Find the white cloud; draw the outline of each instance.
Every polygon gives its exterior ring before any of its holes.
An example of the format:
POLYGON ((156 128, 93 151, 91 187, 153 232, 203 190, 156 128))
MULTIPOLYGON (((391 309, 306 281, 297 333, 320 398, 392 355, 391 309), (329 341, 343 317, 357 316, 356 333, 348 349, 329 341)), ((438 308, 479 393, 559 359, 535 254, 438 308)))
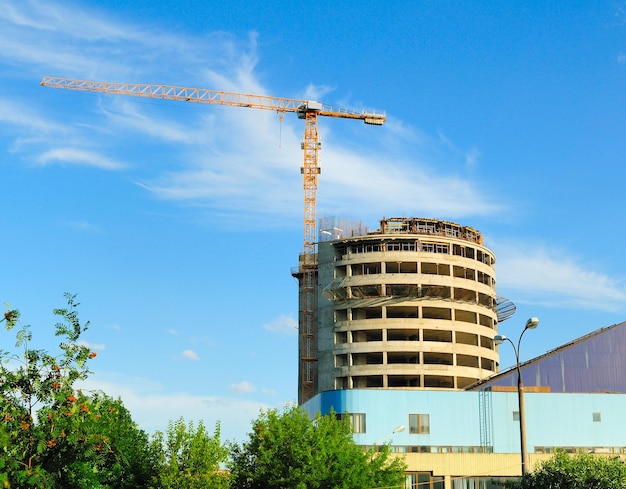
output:
POLYGON ((86 390, 101 391, 114 398, 122 398, 125 407, 129 410, 141 429, 151 434, 157 430, 164 431, 167 427, 168 421, 183 417, 185 421, 204 422, 210 433, 218 421, 221 427, 222 440, 243 441, 250 430, 251 422, 258 417, 260 410, 274 407, 261 402, 247 399, 176 392, 175 389, 165 389, 159 384, 144 378, 134 378, 126 376, 99 373, 80 383, 79 388, 86 390))
MULTIPOLYGON (((136 182, 159 198, 194 204, 224 218, 252 210, 266 221, 297 223, 303 212, 300 144, 305 124, 293 114, 287 114, 282 122, 274 111, 227 107, 204 107, 197 103, 194 110, 185 109, 185 117, 177 117, 179 102, 150 101, 137 104, 129 98, 92 96, 81 100, 88 108, 73 113, 63 142, 53 142, 60 148, 44 150, 37 160, 42 164, 59 163, 86 165, 107 170, 126 168, 117 154, 127 154, 129 139, 135 138, 141 144, 159 144, 161 161, 151 162, 151 169, 167 165, 168 171, 147 171, 133 177, 136 182), (106 134, 97 153, 90 147, 106 134)), ((0 16, 0 44, 4 46, 0 58, 18 61, 41 75, 42 67, 54 68, 52 75, 132 82, 159 83, 301 98, 313 98, 335 105, 331 93, 344 100, 350 96, 329 85, 295 87, 292 94, 276 94, 262 83, 257 71, 259 52, 256 32, 243 40, 221 32, 193 38, 179 33, 175 36, 157 26, 146 27, 101 14, 97 9, 78 8, 31 0, 13 5, 0 16), (163 66, 167 66, 172 79, 162 80, 163 66), (124 45, 123 55, 119 54, 119 45, 124 45)), ((333 124, 320 119, 320 134, 323 144, 318 202, 319 214, 352 214, 358 208, 362 219, 378 219, 384 215, 412 215, 417 208, 423 214, 455 218, 493 213, 498 209, 478 183, 468 180, 465 175, 432 170, 420 153, 443 152, 443 158, 466 162, 459 171, 474 164, 481 153, 475 148, 462 152, 443 134, 436 141, 400 120, 391 120, 382 128, 369 127, 355 120, 333 124)), ((9 123, 23 128, 28 123, 42 127, 42 133, 61 130, 42 118, 21 117, 13 106, 9 123)), ((70 119, 61 107, 53 107, 49 120, 70 119)), ((46 99, 55 100, 52 92, 46 99)))
MULTIPOLYGON (((549 307, 574 307, 593 310, 613 311, 626 307, 626 289, 623 281, 593 270, 593 264, 583 263, 571 257, 571 253, 562 252, 535 244, 531 247, 526 245, 498 244, 498 289, 507 289, 515 292, 520 299, 549 307)), ((528 243, 528 238, 523 243, 528 243)))
POLYGON ((481 151, 476 148, 471 148, 470 150, 465 153, 465 157, 466 163, 469 166, 473 166, 477 164, 480 157, 482 156, 481 151))
POLYGON ((115 161, 103 155, 85 150, 70 148, 59 148, 46 151, 39 157, 38 162, 45 165, 54 162, 94 167, 107 170, 118 170, 124 168, 123 164, 115 161))
POLYGON ((285 335, 294 335, 297 333, 298 323, 297 319, 291 316, 282 314, 269 323, 264 324, 263 327, 265 330, 270 332, 285 335))
POLYGON ((133 130, 138 133, 169 143, 198 144, 206 140, 206 135, 199 129, 194 129, 188 125, 178 123, 169 119, 161 119, 148 111, 149 107, 141 107, 137 104, 129 103, 126 98, 122 103, 119 98, 112 97, 110 100, 112 108, 101 109, 108 119, 111 125, 124 130, 133 130), (139 109, 146 109, 142 111, 139 109))
POLYGON ((471 166, 475 165, 478 161, 481 155, 481 151, 477 148, 473 147, 466 151, 459 148, 442 132, 440 130, 438 133, 439 141, 446 147, 454 154, 459 156, 464 159, 466 165, 471 166))
POLYGON ((143 58, 144 63, 136 63, 137 66, 145 65, 150 58, 157 63, 162 56, 171 55, 183 48, 183 52, 193 53, 181 36, 173 36, 152 26, 146 27, 113 18, 99 9, 87 9, 77 4, 65 5, 36 0, 12 3, 10 7, 5 3, 0 14, 0 44, 4 47, 0 56, 16 62, 27 63, 53 70, 60 76, 72 76, 79 73, 93 75, 112 73, 129 73, 139 71, 133 64, 138 56, 143 58), (111 56, 110 52, 119 52, 119 44, 124 44, 123 56, 111 56), (158 47, 160 52, 151 51, 149 47, 158 47))
POLYGON ((195 361, 199 360, 199 357, 197 353, 190 349, 189 349, 182 351, 182 357, 186 359, 195 361))
POLYGON ((98 233, 102 231, 100 227, 87 221, 81 220, 77 220, 71 221, 65 225, 70 228, 78 231, 89 232, 93 232, 98 233))
POLYGON ((322 101, 327 98, 328 95, 335 90, 333 87, 325 85, 319 85, 309 84, 306 88, 303 99, 307 100, 322 101))
POLYGON ((452 174, 448 175, 440 174, 430 171, 418 161, 407 161, 370 153, 366 154, 339 148, 329 150, 323 172, 324 181, 319 194, 324 196, 324 206, 334 210, 334 214, 353 213, 355 208, 359 210, 359 216, 375 216, 412 215, 418 208, 422 215, 465 217, 469 215, 484 215, 497 212, 500 206, 490 202, 479 188, 466 178, 452 174))
MULTIPOLYGON (((257 213, 283 220, 289 218, 295 222, 303 213, 302 192, 302 179, 298 170, 302 163, 299 132, 303 129, 298 120, 283 122, 281 147, 277 148, 278 136, 276 121, 272 121, 273 114, 266 116, 256 114, 231 116, 228 112, 220 112, 223 122, 212 134, 215 147, 199 148, 188 167, 139 184, 160 198, 206 204, 226 214, 236 214, 254 209, 257 213), (238 134, 237 142, 228 134, 238 134)), ((365 145, 356 149, 345 147, 341 141, 332 141, 325 145, 320 157, 322 170, 318 192, 318 215, 354 215, 354 209, 359 209, 359 217, 363 219, 378 219, 384 215, 412 215, 416 209, 427 215, 462 217, 498 212, 501 208, 490 201, 488 195, 470 180, 461 175, 439 174, 430 170, 418 160, 414 161, 383 155, 383 149, 367 150, 365 145)), ((476 151, 470 155, 456 156, 471 165, 477 156, 476 151)), ((389 145, 406 144, 406 141, 387 141, 389 145)), ((363 132, 363 138, 374 137, 375 133, 363 132)), ((365 128, 375 132, 377 128, 365 128)))
POLYGON ((53 133, 63 133, 67 131, 60 124, 51 122, 42 117, 36 110, 24 103, 20 103, 12 100, 0 99, 0 122, 15 126, 24 128, 28 130, 32 133, 46 134, 53 133))
POLYGON ((103 344, 93 343, 83 340, 81 340, 77 343, 80 345, 85 346, 90 349, 93 350, 101 351, 105 349, 105 345, 103 344))
POLYGON ((256 389, 253 384, 247 381, 243 381, 237 384, 232 384, 229 389, 231 392, 239 394, 251 393, 256 391, 256 389))

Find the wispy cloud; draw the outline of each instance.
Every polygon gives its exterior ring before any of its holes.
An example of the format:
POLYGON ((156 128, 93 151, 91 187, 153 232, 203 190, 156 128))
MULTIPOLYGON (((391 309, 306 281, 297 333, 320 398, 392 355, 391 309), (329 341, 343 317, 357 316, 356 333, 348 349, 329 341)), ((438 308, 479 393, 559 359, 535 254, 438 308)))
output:
MULTIPOLYGON (((301 142, 305 125, 293 114, 287 114, 282 122, 275 112, 226 107, 196 107, 180 116, 175 102, 152 101, 92 95, 75 102, 80 109, 68 114, 67 108, 54 105, 55 94, 49 92, 49 119, 21 117, 14 107, 4 122, 19 128, 35 124, 42 132, 59 131, 58 120, 71 122, 64 135, 37 148, 31 158, 41 164, 60 163, 89 166, 107 171, 128 168, 129 144, 162 148, 150 163, 151 171, 135 167, 134 181, 158 198, 191 204, 223 217, 253 212, 266 221, 297 223, 302 211, 301 142)), ((30 0, 13 4, 0 15, 0 57, 6 62, 16 61, 32 69, 32 73, 127 82, 161 83, 299 98, 313 98, 335 105, 331 97, 350 103, 351 93, 340 87, 309 84, 278 95, 256 70, 262 56, 256 32, 243 39, 220 32, 195 37, 167 31, 165 27, 139 25, 101 13, 96 9, 30 0), (172 79, 162 80, 164 64, 172 79)), ((349 121, 333 124, 320 120, 320 136, 324 144, 321 159, 323 169, 318 196, 319 215, 360 212, 363 219, 378 219, 383 215, 411 214, 417 209, 424 214, 456 218, 493 213, 500 208, 478 181, 472 181, 464 172, 477 161, 481 153, 476 147, 463 152, 445 136, 428 137, 404 121, 390 119, 384 128, 374 128, 349 121), (436 165, 424 156, 432 152, 441 158, 464 162, 460 165, 436 165)), ((25 145, 16 145, 16 150, 29 151, 25 145)), ((23 110, 38 114, 31 106, 23 110)))
POLYGON ((473 147, 465 153, 465 160, 467 165, 469 166, 473 166, 477 164, 481 156, 482 155, 480 150, 474 147, 473 147))
POLYGON ((477 148, 473 147, 468 150, 463 150, 457 147, 443 132, 439 131, 438 136, 441 143, 448 148, 452 153, 460 156, 465 162, 469 166, 475 165, 478 161, 481 155, 481 151, 477 148))
POLYGON ((66 223, 65 225, 69 228, 77 231, 93 233, 99 233, 103 231, 99 226, 87 221, 81 220, 74 220, 66 223))
POLYGON ((594 271, 594 264, 582 262, 572 257, 570 253, 561 253, 553 248, 537 245, 532 247, 500 243, 497 247, 498 251, 498 288, 514 291, 518 301, 533 302, 547 307, 568 308, 572 307, 593 310, 614 311, 626 308, 626 288, 623 280, 594 271))
POLYGON ((327 98, 327 96, 335 90, 333 87, 325 85, 320 85, 308 84, 304 93, 303 99, 310 100, 321 101, 327 98))
POLYGON ((283 335, 294 335, 297 333, 298 323, 297 319, 291 316, 283 314, 274 319, 272 322, 264 324, 263 327, 266 331, 283 335))
POLYGON ((164 431, 167 427, 168 421, 184 417, 186 421, 203 421, 210 431, 218 422, 221 426, 222 440, 233 440, 241 442, 249 431, 251 422, 258 417, 260 410, 275 407, 255 400, 179 392, 171 388, 167 388, 147 379, 100 373, 92 376, 87 380, 80 383, 78 387, 86 390, 101 391, 114 398, 119 397, 123 399, 125 407, 129 409, 134 419, 140 423, 139 427, 151 433, 157 430, 164 431))
POLYGON ((39 134, 60 133, 66 132, 62 125, 56 122, 52 122, 48 120, 39 113, 25 101, 20 102, 13 100, 8 100, 0 98, 0 122, 18 128, 23 128, 39 134))
POLYGON ((339 212, 348 213, 356 204, 361 215, 383 216, 411 214, 416 208, 426 215, 464 217, 471 215, 487 215, 501 210, 501 206, 486 199, 483 191, 470 180, 460 175, 438 173, 428 170, 426 165, 421 165, 419 161, 409 161, 405 159, 397 159, 391 162, 381 154, 366 155, 340 149, 331 151, 324 172, 324 188, 319 192, 326 197, 325 205, 339 212))
POLYGON ((115 161, 101 154, 85 150, 73 148, 59 148, 46 151, 38 158, 38 162, 43 165, 49 164, 54 162, 58 163, 85 166, 89 166, 107 170, 118 170, 124 168, 125 165, 117 161, 115 161))
POLYGON ((192 52, 184 39, 152 26, 139 25, 114 18, 95 8, 87 8, 78 4, 68 4, 54 3, 37 0, 27 0, 9 5, 5 3, 0 14, 0 43, 3 47, 1 56, 5 59, 51 69, 58 73, 43 73, 64 76, 75 76, 81 73, 94 76, 116 73, 132 74, 141 70, 136 67, 151 63, 156 63, 165 56, 192 52), (115 47, 124 43, 123 56, 111 56, 111 52, 121 52, 115 47), (158 54, 148 49, 156 45, 162 50, 158 54), (145 61, 133 66, 133 61, 138 61, 137 56, 145 61))
MULTIPOLYGON (((112 109, 106 108, 101 108, 107 118, 110 125, 116 127, 121 130, 131 130, 139 134, 162 141, 170 143, 187 144, 199 144, 206 140, 206 133, 199 129, 194 129, 190 126, 175 122, 170 119, 165 120, 151 113, 147 110, 141 111, 136 103, 121 102, 116 98, 111 98, 112 109)), ((144 105, 143 109, 150 108, 144 105)))
POLYGON ((104 344, 92 343, 84 340, 80 340, 78 343, 83 346, 85 346, 90 349, 93 350, 101 351, 105 349, 105 345, 104 344))

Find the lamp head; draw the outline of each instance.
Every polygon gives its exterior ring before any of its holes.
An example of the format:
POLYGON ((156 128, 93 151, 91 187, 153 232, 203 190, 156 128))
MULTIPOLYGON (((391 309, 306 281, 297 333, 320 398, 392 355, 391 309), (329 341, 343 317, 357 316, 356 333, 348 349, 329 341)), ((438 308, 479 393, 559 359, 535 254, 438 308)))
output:
POLYGON ((403 432, 405 430, 405 426, 404 425, 400 425, 394 429, 392 433, 394 434, 396 433, 403 432))
POLYGON ((501 344, 507 339, 506 336, 498 335, 497 335, 493 338, 495 345, 499 345, 501 344))
POLYGON ((525 326, 525 329, 534 329, 538 326, 539 322, 539 319, 536 317, 532 317, 530 318, 529 318, 525 326))

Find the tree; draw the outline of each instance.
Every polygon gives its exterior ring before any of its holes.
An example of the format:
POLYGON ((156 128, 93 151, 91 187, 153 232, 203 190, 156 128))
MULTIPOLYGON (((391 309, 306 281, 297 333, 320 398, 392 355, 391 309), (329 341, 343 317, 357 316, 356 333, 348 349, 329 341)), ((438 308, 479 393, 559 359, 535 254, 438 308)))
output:
POLYGON ((508 489, 626 489, 626 466, 618 457, 589 454, 578 454, 573 456, 563 452, 557 452, 552 458, 542 463, 531 473, 524 475, 520 480, 507 482, 504 486, 508 489))
POLYGON ((182 417, 176 421, 170 421, 165 435, 160 432, 156 432, 152 440, 153 450, 157 455, 159 462, 157 473, 154 482, 154 487, 161 489, 227 489, 229 485, 229 478, 227 473, 219 468, 225 462, 228 456, 228 450, 220 443, 220 428, 218 423, 215 429, 214 435, 210 437, 201 421, 194 429, 193 421, 186 425, 182 417))
POLYGON ((102 393, 94 393, 88 396, 79 391, 74 395, 70 396, 62 406, 41 409, 38 414, 41 420, 42 431, 48 433, 47 450, 42 453, 41 460, 42 465, 55 482, 56 487, 69 488, 104 488, 129 489, 149 487, 156 467, 156 456, 150 447, 148 435, 137 428, 128 411, 119 399, 115 400, 102 393))
POLYGON ((232 473, 233 487, 240 489, 360 489, 383 487, 403 487, 405 466, 404 460, 396 458, 390 461, 388 446, 383 447, 382 452, 366 451, 354 443, 351 425, 348 419, 337 420, 333 412, 327 416, 318 415, 311 421, 303 409, 293 405, 285 407, 282 412, 272 409, 262 412, 259 418, 253 422, 253 430, 243 445, 231 444, 231 460, 229 465, 232 473))
POLYGON ((19 311, 8 307, 0 322, 4 322, 6 331, 12 331, 17 325, 16 346, 21 352, 16 353, 0 350, 0 481, 4 487, 20 488, 134 488, 147 487, 153 467, 148 437, 136 427, 120 400, 114 400, 101 393, 87 395, 74 389, 75 382, 88 377, 87 363, 96 357, 96 353, 80 343, 80 337, 90 323, 81 324, 77 312, 76 295, 66 294, 67 308, 56 309, 52 312, 62 320, 55 325, 55 334, 62 338, 59 355, 31 348, 32 336, 29 326, 21 325, 19 311))

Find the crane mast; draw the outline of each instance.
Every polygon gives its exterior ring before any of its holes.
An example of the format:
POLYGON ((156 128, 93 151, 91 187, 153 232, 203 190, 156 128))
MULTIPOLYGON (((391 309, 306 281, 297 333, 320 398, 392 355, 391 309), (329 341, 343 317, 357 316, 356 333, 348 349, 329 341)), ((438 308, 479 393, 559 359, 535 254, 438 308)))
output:
POLYGON ((328 117, 361 120, 367 124, 382 125, 386 119, 385 114, 363 111, 359 112, 331 106, 316 101, 249 94, 217 90, 184 87, 168 85, 121 83, 44 76, 41 82, 42 86, 61 89, 199 103, 276 111, 281 115, 287 112, 293 112, 306 122, 302 146, 304 157, 302 169, 304 194, 304 247, 298 270, 294 275, 298 278, 300 291, 299 332, 299 403, 301 404, 316 394, 316 380, 317 278, 316 227, 316 196, 320 171, 319 158, 320 143, 318 132, 318 117, 328 117))

